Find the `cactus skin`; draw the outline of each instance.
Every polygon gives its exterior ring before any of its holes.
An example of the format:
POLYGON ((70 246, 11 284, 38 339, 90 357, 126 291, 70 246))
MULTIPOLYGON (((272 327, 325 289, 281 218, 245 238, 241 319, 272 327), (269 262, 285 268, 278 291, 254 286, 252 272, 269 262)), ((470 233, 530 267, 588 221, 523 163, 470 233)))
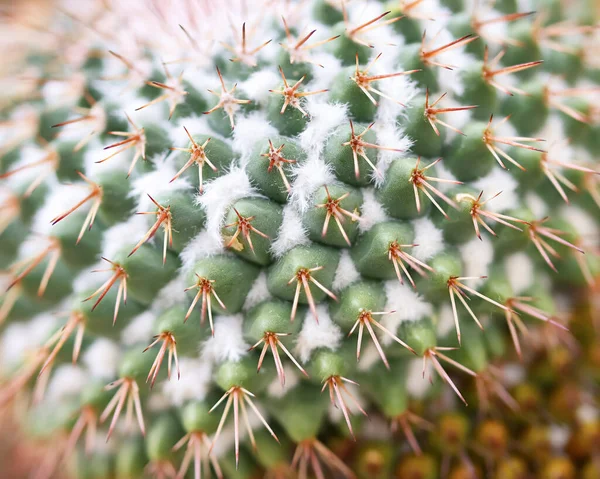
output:
MULTIPOLYGON (((590 401, 600 384, 600 139, 600 68, 592 52, 600 49, 600 12, 590 0, 529 2, 540 12, 526 12, 519 0, 481 2, 473 9, 467 0, 271 2, 258 13, 235 7, 207 8, 179 0, 160 14, 140 0, 125 9, 116 2, 89 2, 89 11, 51 7, 45 22, 58 44, 35 31, 7 72, 14 84, 0 104, 0 383, 0 408, 17 418, 20 446, 37 454, 35 464, 9 464, 8 473, 25 468, 41 477, 123 478, 164 477, 294 477, 386 478, 391 477, 450 478, 598 477, 599 411, 590 401), (204 23, 170 16, 197 9, 204 23), (227 17, 235 18, 233 35, 225 26, 227 17), (34 88, 22 79, 32 74, 34 88)), ((6 32, 34 24, 15 15, 6 32)))

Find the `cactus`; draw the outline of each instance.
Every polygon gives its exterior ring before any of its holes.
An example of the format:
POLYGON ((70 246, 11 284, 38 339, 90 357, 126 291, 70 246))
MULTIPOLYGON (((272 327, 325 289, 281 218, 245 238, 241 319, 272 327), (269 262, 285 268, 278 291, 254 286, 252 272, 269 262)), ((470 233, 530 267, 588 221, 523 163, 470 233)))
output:
POLYGON ((598 10, 593 2, 439 0, 260 2, 245 6, 178 1, 156 4, 141 2, 56 2, 41 20, 16 9, 5 29, 24 41, 8 63, 9 77, 0 109, 0 260, 3 280, 0 301, 0 405, 17 417, 19 446, 35 452, 38 477, 295 477, 558 477, 597 477, 598 412, 592 399, 599 385, 600 185, 600 83, 598 10))

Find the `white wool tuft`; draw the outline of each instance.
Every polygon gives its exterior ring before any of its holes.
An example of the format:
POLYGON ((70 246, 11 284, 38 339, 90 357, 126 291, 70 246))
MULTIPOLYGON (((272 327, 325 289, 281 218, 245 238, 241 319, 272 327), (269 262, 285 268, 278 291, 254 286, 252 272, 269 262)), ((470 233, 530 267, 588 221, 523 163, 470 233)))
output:
MULTIPOLYGON (((345 387, 348 391, 355 399, 358 404, 363 410, 367 408, 367 403, 362 394, 361 391, 360 385, 357 385, 349 383, 344 383, 345 387)), ((344 419, 342 410, 338 406, 333 404, 330 402, 328 409, 328 417, 332 423, 341 423, 344 419)), ((351 400, 346 402, 347 407, 351 415, 360 414, 360 410, 354 402, 351 400)))
POLYGON ((375 224, 383 222, 389 219, 382 205, 379 203, 375 197, 375 190, 371 188, 365 188, 362 190, 363 196, 363 203, 361 207, 361 215, 360 213, 361 220, 358 224, 359 230, 362 232, 370 230, 375 224))
POLYGON ((177 122, 170 131, 170 136, 173 146, 177 147, 186 148, 190 143, 189 138, 184 128, 185 127, 193 138, 197 135, 207 135, 212 138, 216 137, 223 141, 227 141, 213 131, 208 124, 208 117, 204 115, 197 117, 189 117, 178 119, 177 122))
MULTIPOLYGON (((152 413, 159 413, 168 410, 171 406, 167 397, 164 395, 162 390, 158 390, 153 392, 150 396, 147 401, 147 409, 152 413)), ((127 433, 126 429, 123 433, 127 433)), ((129 431, 130 434, 134 431, 129 431)))
POLYGON ((207 216, 206 227, 206 231, 211 237, 211 244, 221 243, 221 228, 227 208, 236 201, 241 198, 252 196, 257 194, 251 185, 248 177, 244 170, 234 167, 226 174, 218 178, 207 184, 203 194, 197 196, 198 203, 203 206, 207 216))
POLYGON ((273 69, 269 68, 270 69, 260 70, 255 72, 246 80, 238 84, 239 91, 244 92, 243 97, 252 100, 252 103, 262 105, 266 104, 268 98, 275 94, 270 92, 269 90, 276 89, 278 90, 282 84, 282 79, 280 75, 276 73, 273 69))
POLYGON ((171 380, 162 382, 162 391, 171 406, 180 407, 190 400, 203 400, 209 390, 212 377, 212 365, 210 362, 192 358, 182 357, 179 361, 179 369, 182 377, 179 379, 176 374, 172 374, 171 380))
POLYGON ((498 168, 494 168, 491 173, 484 177, 479 179, 472 184, 474 188, 484 192, 482 197, 484 200, 490 198, 500 192, 502 193, 486 204, 486 209, 492 212, 500 212, 516 208, 520 205, 520 200, 516 191, 518 185, 513 176, 505 170, 498 168))
POLYGON ((310 154, 307 160, 294 169, 294 179, 289 199, 291 203, 301 212, 306 212, 311 206, 311 199, 314 194, 321 186, 330 184, 335 181, 335 177, 330 166, 325 163, 316 152, 310 154))
POLYGON ((340 291, 354 282, 360 279, 360 273, 357 271, 352 259, 348 250, 344 249, 341 253, 340 260, 335 275, 332 286, 334 291, 340 291))
POLYGON ((413 221, 413 225, 415 234, 414 243, 418 246, 412 247, 411 254, 421 261, 425 261, 443 250, 444 246, 443 235, 442 231, 436 227, 430 219, 426 218, 421 218, 413 221))
POLYGON ((591 216, 589 213, 576 206, 565 205, 561 208, 560 215, 573 226, 582 240, 585 246, 590 247, 597 247, 600 243, 600 228, 598 228, 596 218, 591 216))
POLYGON ((103 338, 99 338, 94 341, 85 351, 82 358, 82 362, 85 366, 88 373, 94 378, 110 380, 116 377, 121 355, 121 350, 118 344, 110 340, 103 338))
MULTIPOLYGON (((449 113, 447 116, 448 123, 455 128, 462 131, 469 123, 473 121, 473 114, 472 110, 459 110, 449 113)), ((467 105, 464 103, 460 102, 451 95, 447 95, 439 104, 439 108, 457 108, 467 105)), ((446 138, 446 143, 450 144, 453 139, 460 134, 442 125, 441 128, 445 130, 446 138)), ((434 95, 430 98, 430 102, 437 100, 439 96, 434 95)))
POLYGON ((535 276, 535 267, 529 256, 523 252, 518 252, 509 256, 504 259, 504 268, 512 290, 515 295, 519 295, 534 284, 535 276))
POLYGON ((548 211, 548 207, 545 201, 534 193, 530 192, 526 194, 525 199, 526 206, 532 211, 536 218, 540 219, 546 216, 548 211))
MULTIPOLYGON (((137 200, 137 211, 155 211, 156 207, 152 202, 148 195, 152 196, 156 201, 161 196, 166 196, 170 193, 177 191, 187 190, 191 189, 191 184, 184 178, 178 178, 176 181, 170 182, 177 172, 173 163, 166 160, 160 160, 155 162, 155 169, 148 173, 141 175, 133 181, 129 196, 137 200)), ((152 224, 156 219, 152 217, 152 224)))
POLYGON ((479 41, 484 41, 488 44, 502 45, 508 37, 508 22, 500 21, 491 21, 492 20, 502 17, 503 13, 493 9, 491 5, 486 5, 483 2, 480 6, 476 6, 477 10, 477 20, 480 22, 490 21, 490 23, 483 23, 479 28, 478 32, 481 38, 479 41))
MULTIPOLYGON (((24 169, 10 177, 10 186, 17 190, 23 186, 28 186, 40 177, 48 175, 45 181, 52 180, 56 182, 54 174, 54 170, 50 162, 46 162, 33 167, 24 169)), ((11 171, 40 161, 47 157, 49 152, 36 145, 31 144, 27 144, 20 148, 18 161, 11 167, 11 171)))
POLYGON ((124 344, 129 346, 141 343, 146 343, 150 344, 153 334, 153 326, 157 315, 151 311, 146 311, 133 318, 130 322, 124 329, 121 334, 121 342, 124 344))
POLYGON ((552 447, 555 451, 562 451, 567 444, 571 435, 570 429, 568 425, 564 425, 552 424, 549 428, 549 435, 550 443, 552 447))
POLYGON ((55 315, 48 313, 43 313, 26 322, 18 322, 8 324, 2 335, 0 343, 0 355, 2 367, 6 369, 10 369, 18 365, 26 358, 27 354, 33 351, 44 343, 57 328, 57 319, 55 315))
MULTIPOLYGON (((132 215, 127 221, 115 225, 104 232, 102 247, 102 256, 112 261, 116 254, 126 247, 133 247, 146 233, 150 227, 144 215, 132 215)), ((106 262, 103 267, 108 267, 106 262)))
POLYGON ((309 98, 306 104, 306 109, 310 116, 310 120, 304 130, 299 136, 300 145, 308 152, 320 152, 322 149, 326 140, 333 132, 335 128, 348 122, 348 115, 347 106, 342 104, 327 103, 315 96, 314 98, 309 98))
POLYGON ((190 271, 194 268, 196 262, 202 258, 222 253, 224 249, 220 235, 211 234, 211 232, 205 231, 201 231, 198 235, 191 240, 185 247, 180 254, 180 258, 182 262, 182 266, 181 271, 185 282, 185 278, 190 271))
POLYGON ((157 311, 163 311, 186 301, 185 289, 191 285, 187 283, 187 276, 185 272, 179 271, 181 272, 161 289, 152 304, 152 310, 157 311))
POLYGON ((516 363, 508 363, 503 366, 502 371, 502 377, 503 383, 506 387, 511 388, 521 383, 525 380, 526 373, 522 364, 516 363))
MULTIPOLYGON (((436 163, 435 170, 435 177, 441 179, 455 181, 457 180, 455 176, 446 168, 443 161, 436 163)), ((436 186, 441 192, 446 192, 456 186, 451 183, 444 182, 436 184, 436 186)))
MULTIPOLYGON (((316 51, 311 54, 311 60, 315 62, 312 66, 313 79, 311 81, 307 86, 307 90, 314 91, 330 88, 336 77, 341 71, 343 67, 340 60, 332 54, 322 51, 316 51)), ((330 27, 322 27, 325 29, 330 27)))
POLYGON ((266 143, 268 139, 279 135, 277 129, 267 120, 264 112, 255 111, 245 116, 237 115, 234 132, 233 149, 242 155, 242 160, 248 157, 258 142, 266 143))
POLYGON ((166 101, 161 102, 138 110, 137 109, 148 103, 148 100, 131 93, 126 93, 124 97, 120 99, 120 104, 122 105, 123 111, 127 113, 131 119, 137 126, 139 128, 143 128, 148 125, 163 125, 168 115, 169 108, 166 101))
POLYGON ((583 424, 587 424, 595 422, 598 420, 599 414, 598 409, 594 405, 590 404, 582 404, 577 408, 576 415, 579 422, 583 424))
POLYGON ((392 121, 376 124, 374 128, 377 138, 377 144, 386 148, 393 148, 401 151, 379 150, 377 157, 377 168, 382 175, 373 172, 371 176, 377 186, 380 186, 384 181, 386 172, 394 160, 398 158, 403 158, 410 154, 410 149, 413 145, 413 141, 409 137, 405 135, 401 128, 397 125, 395 120, 392 121))
POLYGON ((425 373, 423 376, 423 361, 420 359, 414 359, 410 361, 406 378, 406 384, 407 390, 410 396, 417 399, 422 399, 428 391, 431 386, 429 378, 433 374, 431 361, 427 361, 425 369, 425 373))
POLYGON ((283 220, 276 239, 271 243, 271 250, 276 257, 280 257, 288 251, 298 245, 305 245, 310 243, 302 223, 300 214, 295 210, 293 206, 288 204, 283 209, 283 220))
POLYGON ((342 333, 340 329, 330 318, 327 307, 323 305, 317 305, 317 311, 320 322, 316 322, 310 311, 307 311, 306 315, 303 320, 302 328, 297 337, 295 348, 295 352, 302 363, 306 363, 310 358, 313 351, 321 347, 336 350, 340 345, 342 338, 342 333))
POLYGON ((288 364, 284 364, 285 383, 283 387, 282 386, 279 377, 275 376, 267 389, 267 393, 270 397, 277 398, 281 398, 283 397, 298 384, 300 383, 300 379, 297 368, 295 366, 288 364))
MULTIPOLYGON (((357 367, 359 371, 366 372, 370 370, 381 358, 377 349, 372 341, 366 343, 368 344, 363 344, 361 351, 360 360, 357 367)), ((382 334, 378 333, 376 334, 381 340, 382 334)))
POLYGON ((44 399, 50 403, 58 403, 65 400, 70 397, 75 397, 79 395, 87 383, 89 378, 81 367, 70 364, 61 364, 53 372, 44 399))
POLYGON ((219 316, 214 319, 214 336, 204 342, 201 350, 202 360, 208 360, 220 363, 226 361, 237 361, 247 354, 249 346, 243 339, 242 318, 241 314, 233 316, 219 316))
POLYGON ((413 142, 408 136, 404 135, 403 131, 397 126, 395 119, 390 122, 385 122, 375 125, 374 129, 377 136, 377 144, 383 147, 396 149, 401 151, 379 150, 378 154, 377 167, 380 175, 373 171, 371 177, 377 186, 380 186, 384 181, 386 173, 389 167, 394 160, 409 155, 413 142))
MULTIPOLYGON (((381 321, 382 325, 395 334, 400 324, 405 321, 415 321, 425 317, 432 313, 432 307, 410 286, 406 284, 402 285, 396 280, 390 280, 385 282, 385 287, 387 298, 385 311, 396 311, 393 313, 384 315, 381 321)), ((391 344, 392 338, 387 335, 384 335, 381 342, 385 345, 391 344)))
MULTIPOLYGON (((463 266, 463 276, 472 277, 487 276, 489 268, 493 260, 494 252, 492 241, 486 236, 482 236, 482 239, 475 237, 468 242, 462 245, 459 249, 461 254, 463 266)), ((468 282, 469 286, 475 288, 484 282, 484 279, 475 279, 468 282)))
POLYGON ((109 145, 110 143, 103 144, 97 139, 92 139, 86 147, 84 153, 85 175, 92 179, 94 178, 99 174, 114 171, 121 171, 124 177, 126 176, 130 163, 120 156, 127 156, 126 152, 102 163, 97 162, 109 156, 111 150, 104 150, 104 147, 109 145))
POLYGON ((455 324, 454 319, 453 312, 449 303, 444 303, 440 308, 437 319, 437 323, 436 328, 438 337, 444 337, 451 333, 451 332, 455 330, 455 324))
POLYGON ((272 297, 270 293, 267 286, 267 278, 265 273, 266 272, 262 271, 252 285, 244 303, 243 309, 247 310, 268 299, 272 297))

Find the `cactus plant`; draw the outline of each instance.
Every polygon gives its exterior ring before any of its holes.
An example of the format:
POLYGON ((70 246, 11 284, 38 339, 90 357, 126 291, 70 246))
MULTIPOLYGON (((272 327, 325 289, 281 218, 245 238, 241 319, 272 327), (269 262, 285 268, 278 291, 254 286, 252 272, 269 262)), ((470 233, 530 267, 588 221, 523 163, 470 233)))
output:
POLYGON ((17 9, 5 29, 21 38, 17 56, 6 64, 9 80, 0 108, 0 258, 3 280, 0 298, 0 404, 17 417, 20 444, 40 454, 38 477, 258 477, 459 477, 595 477, 599 422, 593 397, 599 387, 600 183, 600 83, 598 11, 593 2, 439 0, 259 2, 240 7, 233 2, 140 2, 53 2, 41 26, 17 9))

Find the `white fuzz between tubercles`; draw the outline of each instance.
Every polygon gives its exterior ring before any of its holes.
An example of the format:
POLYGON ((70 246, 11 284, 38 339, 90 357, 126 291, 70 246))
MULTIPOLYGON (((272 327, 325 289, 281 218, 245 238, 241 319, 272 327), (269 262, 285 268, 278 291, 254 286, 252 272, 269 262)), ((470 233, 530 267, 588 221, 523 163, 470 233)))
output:
POLYGON ((377 138, 377 144, 381 145, 387 148, 394 148, 402 151, 378 150, 377 169, 380 174, 377 174, 374 170, 371 174, 371 179, 375 181, 376 186, 380 186, 384 182, 387 171, 392 162, 396 159, 405 157, 409 155, 413 142, 409 137, 405 135, 394 119, 392 122, 383 122, 376 124, 374 128, 377 138))
POLYGON ((532 192, 528 192, 525 196, 524 200, 526 205, 533 213, 536 218, 542 218, 546 216, 548 211, 548 207, 545 201, 536 194, 532 192))
MULTIPOLYGON (((362 394, 360 387, 354 384, 345 383, 345 386, 355 399, 363 410, 368 406, 362 394)), ((332 423, 339 423, 344 421, 343 413, 340 407, 330 402, 328 409, 328 417, 332 423)), ((360 413, 360 410, 354 401, 347 401, 346 405, 352 415, 360 413)), ((323 394, 327 394, 324 391, 323 394)))
POLYGON ((449 303, 443 303, 438 312, 437 319, 436 329, 438 337, 444 337, 455 331, 455 325, 453 312, 449 303))
POLYGON ((505 258, 504 263, 504 267, 508 281, 514 294, 516 295, 520 295, 533 285, 535 278, 535 270, 534 265, 529 256, 525 253, 521 252, 517 252, 505 258))
POLYGON ((243 340, 242 319, 242 315, 236 315, 234 316, 219 316, 215 318, 214 329, 214 336, 205 341, 201 347, 201 352, 202 360, 210 360, 219 363, 226 361, 237 361, 246 355, 250 346, 243 340))
MULTIPOLYGON (((61 226, 52 226, 52 220, 56 217, 64 213, 71 205, 75 205, 89 194, 89 186, 82 182, 78 182, 72 185, 60 184, 56 183, 51 185, 50 189, 46 195, 44 204, 36 213, 33 219, 31 229, 37 233, 45 235, 52 235, 53 229, 61 226)), ((72 221, 74 216, 82 215, 82 211, 86 213, 92 205, 81 207, 81 211, 70 215, 61 221, 67 222, 72 221)), ((83 223, 83 216, 80 221, 83 223)))
POLYGON ((360 214, 361 220, 358 224, 359 231, 364 232, 370 230, 375 224, 383 222, 389 219, 383 206, 376 200, 374 188, 363 188, 363 203, 361 207, 361 212, 360 214))
POLYGON ((305 151, 310 152, 321 152, 326 140, 333 132, 335 128, 348 123, 348 115, 347 106, 343 104, 328 103, 323 101, 323 99, 319 99, 318 96, 308 98, 306 104, 306 109, 310 116, 310 120, 304 130, 299 136, 300 144, 305 151))
POLYGON ((332 287, 334 291, 339 291, 361 278, 360 273, 357 271, 353 261, 348 250, 344 249, 341 253, 340 259, 338 265, 333 282, 332 287))
MULTIPOLYGON (((381 357, 377 349, 372 341, 371 341, 361 348, 360 362, 358 362, 357 369, 363 372, 367 372, 377 363, 381 361, 381 357)), ((377 333, 378 338, 382 339, 384 335, 377 333)))
POLYGON ((56 81, 52 80, 47 82, 42 86, 41 91, 45 104, 54 109, 55 108, 65 107, 70 108, 76 105, 85 89, 86 85, 86 79, 84 73, 72 72, 68 80, 64 80, 56 81))
POLYGON ((306 212, 311 206, 311 199, 315 192, 323 185, 329 185, 335 182, 335 177, 330 166, 325 163, 317 152, 310 152, 307 160, 294 169, 294 178, 288 203, 294 206, 302 213, 306 212))
POLYGON ((299 374, 298 376, 297 371, 299 370, 292 365, 286 363, 283 366, 285 377, 285 385, 282 387, 281 383, 278 377, 274 377, 272 381, 269 385, 267 389, 267 393, 270 397, 277 398, 281 398, 284 396, 300 382, 299 374))
MULTIPOLYGON (((401 284, 395 279, 384 282, 387 299, 384 311, 396 311, 391 314, 387 314, 382 317, 381 323, 395 335, 400 324, 405 321, 416 321, 432 313, 432 306, 427 302, 408 284, 401 284)), ((382 344, 386 345, 390 344, 394 340, 388 335, 384 335, 381 339, 382 344)))
POLYGON ((526 376, 526 372, 522 364, 516 363, 507 363, 502 368, 502 382, 507 388, 511 388, 520 384, 524 381, 526 376))
POLYGON ((243 309, 247 310, 268 299, 272 296, 270 293, 267 286, 267 278, 265 273, 266 272, 262 271, 252 285, 244 303, 243 309))
POLYGON ((210 387, 212 376, 212 365, 210 362, 197 359, 182 357, 179 361, 179 368, 181 375, 181 379, 178 379, 175 374, 169 381, 162 382, 162 391, 171 406, 180 407, 190 400, 203 400, 205 397, 210 387))
MULTIPOLYGON (((172 161, 166 160, 159 160, 154 163, 155 168, 151 172, 141 175, 133 181, 129 196, 136 199, 137 205, 137 211, 155 211, 156 207, 151 200, 148 195, 152 196, 160 204, 162 200, 166 204, 170 194, 176 191, 191 190, 191 185, 188 180, 184 178, 180 178, 176 181, 171 182, 168 180, 176 176, 177 170, 172 161)), ((155 222, 154 217, 151 222, 155 222)))
MULTIPOLYGON (((182 251, 179 256, 182 263, 181 272, 185 281, 189 280, 186 277, 188 273, 192 271, 197 261, 205 257, 207 257, 222 253, 224 249, 221 237, 206 231, 202 231, 190 241, 182 251)), ((189 284, 185 286, 186 288, 189 284)))
POLYGON ((584 245, 588 246, 597 247, 600 243, 600 230, 597 225, 595 218, 581 208, 569 205, 561 207, 560 215, 572 225, 582 240, 584 245))
POLYGON ((151 311, 146 311, 133 318, 130 322, 124 329, 121 334, 121 341, 123 344, 131 346, 136 344, 149 342, 153 335, 153 325, 157 315, 151 311))
MULTIPOLYGON (((307 90, 312 91, 327 89, 331 87, 336 77, 342 70, 341 60, 329 53, 322 51, 315 51, 310 54, 310 58, 316 63, 312 65, 313 78, 307 86, 307 90)), ((320 29, 323 31, 327 31, 330 27, 324 26, 320 29)))
POLYGON ((412 249, 411 254, 421 261, 425 261, 443 250, 444 246, 443 235, 442 231, 435 226, 432 221, 427 218, 421 218, 413 221, 413 226, 415 234, 414 242, 417 246, 412 249))
MULTIPOLYGON (((223 138, 212 130, 208 122, 208 116, 203 115, 198 117, 189 117, 178 119, 176 123, 169 133, 171 138, 172 146, 184 148, 190 144, 189 138, 184 128, 185 127, 193 138, 197 135, 206 135, 212 138, 217 138, 225 142, 230 141, 223 138)), ((178 153, 172 153, 169 161, 174 162, 174 156, 178 153)), ((185 154, 185 152, 180 154, 185 154)))
POLYGON ((234 167, 226 174, 208 183, 205 188, 204 193, 196 197, 197 203, 203 207, 207 216, 205 232, 209 235, 211 240, 210 244, 222 243, 221 234, 222 223, 228 207, 239 199, 258 195, 251 185, 248 177, 244 170, 234 167))
POLYGON ((414 359, 410 361, 406 377, 406 386, 410 397, 417 399, 422 399, 425 395, 432 385, 429 380, 430 375, 434 377, 432 370, 433 366, 431 361, 427 361, 424 373, 423 372, 423 361, 420 359, 414 359))
POLYGON ((57 404, 70 398, 75 398, 80 394, 87 383, 89 378, 81 367, 70 364, 61 364, 54 370, 44 399, 50 403, 57 404))
MULTIPOLYGON (((127 161, 121 159, 120 156, 102 163, 97 163, 111 154, 111 150, 104 150, 104 147, 111 143, 104 144, 98 139, 92 139, 86 147, 83 156, 86 177, 87 176, 92 179, 97 178, 99 174, 105 174, 114 171, 122 172, 123 177, 126 177, 128 169, 130 165, 130 159, 127 161)), ((127 155, 126 151, 123 155, 127 155)))
MULTIPOLYGON (((34 167, 24 169, 10 177, 10 186, 15 190, 21 190, 23 186, 27 187, 40 177, 44 177, 48 176, 44 183, 48 180, 52 180, 56 181, 53 172, 53 167, 49 161, 34 167)), ((46 151, 36 145, 28 144, 20 149, 18 161, 11 166, 10 171, 41 161, 46 157, 50 151, 46 151)))
POLYGON ((177 305, 179 305, 185 302, 186 294, 184 290, 190 285, 188 283, 189 279, 184 271, 180 270, 179 274, 162 288, 153 302, 151 308, 154 311, 163 311, 177 305))
MULTIPOLYGON (((440 162, 435 165, 435 177, 446 180, 456 181, 457 179, 445 166, 443 161, 440 162)), ((451 183, 443 182, 445 183, 436 183, 436 187, 441 191, 445 193, 451 189, 455 187, 455 185, 451 183)))
MULTIPOLYGON (((469 65, 471 65, 477 60, 471 55, 465 53, 464 47, 460 47, 446 50, 435 57, 437 62, 451 66, 452 70, 444 69, 442 73, 437 75, 440 91, 445 92, 453 93, 460 96, 464 90, 463 82, 460 76, 460 71, 469 65)), ((430 41, 435 35, 435 40, 431 44, 433 48, 451 43, 458 39, 446 29, 442 29, 438 31, 435 26, 434 29, 428 31, 426 42, 430 41)))
POLYGON ((308 239, 307 234, 302 224, 301 216, 292 205, 286 205, 283 209, 283 220, 276 239, 271 244, 271 250, 276 257, 280 257, 295 246, 309 244, 310 240, 308 239))
POLYGON ((303 320, 302 328, 297 337, 295 348, 295 352, 302 363, 306 363, 310 358, 313 351, 319 348, 327 348, 335 351, 340 345, 343 336, 340 329, 330 318, 327 307, 323 305, 318 305, 317 308, 319 322, 317 323, 311 313, 307 312, 303 320))
MULTIPOLYGON (((493 260, 494 252, 492 241, 494 240, 482 235, 482 239, 475 237, 460 247, 460 251, 463 265, 463 276, 472 277, 487 276, 489 268, 493 260)), ((476 279, 469 282, 469 286, 476 287, 485 281, 482 279, 476 279)))
MULTIPOLYGON (((149 228, 147 221, 143 215, 132 215, 127 221, 115 225, 104 232, 102 244, 102 256, 110 260, 114 259, 116 254, 121 251, 134 246, 137 241, 145 235, 149 228)), ((126 255, 130 252, 126 250, 126 255)))
POLYGON ((484 192, 483 197, 484 200, 500 192, 502 193, 485 205, 486 210, 493 212, 500 212, 516 208, 520 205, 520 201, 516 191, 518 185, 512 174, 500 168, 494 168, 491 173, 484 177, 479 179, 473 183, 473 187, 484 192))
POLYGON ((249 78, 238 85, 239 90, 244 93, 239 96, 252 100, 252 104, 265 105, 272 94, 268 90, 277 89, 282 82, 282 78, 271 68, 254 72, 249 78))
POLYGON ((19 365, 29 354, 44 343, 56 329, 57 325, 57 320, 56 316, 50 313, 43 313, 26 322, 9 323, 2 335, 0 343, 0 355, 2 368, 6 370, 10 370, 19 365))
POLYGON ((264 112, 259 111, 255 111, 245 116, 238 115, 235 121, 234 138, 232 146, 234 150, 242 155, 242 167, 258 143, 267 144, 269 138, 273 138, 279 135, 277 129, 267 120, 264 112))
POLYGON ((100 338, 95 340, 85 351, 82 357, 82 363, 85 367, 87 372, 94 378, 110 380, 116 376, 121 357, 121 351, 118 344, 110 340, 104 338, 100 338))

